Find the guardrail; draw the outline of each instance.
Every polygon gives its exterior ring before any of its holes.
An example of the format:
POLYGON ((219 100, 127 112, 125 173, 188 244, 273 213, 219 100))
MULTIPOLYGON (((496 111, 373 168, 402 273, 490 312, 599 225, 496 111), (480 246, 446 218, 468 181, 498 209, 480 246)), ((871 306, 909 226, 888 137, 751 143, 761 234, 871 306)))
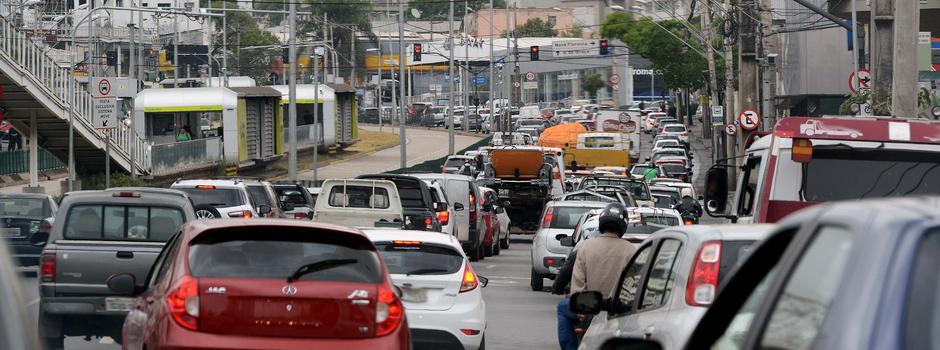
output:
POLYGON ((217 164, 222 158, 222 144, 220 138, 215 137, 188 141, 165 144, 149 145, 149 153, 151 158, 148 159, 153 175, 164 175, 172 173, 178 173, 182 170, 200 168, 217 164))
MULTIPOLYGON (((0 175, 9 175, 29 172, 29 163, 30 151, 27 149, 0 152, 0 175)), ((39 171, 45 171, 65 168, 65 164, 56 158, 50 153, 44 149, 39 148, 39 171)))
MULTIPOLYGON (((312 146, 314 143, 314 124, 309 124, 307 125, 298 125, 296 131, 297 138, 296 141, 298 146, 312 146)), ((323 144, 323 139, 322 124, 316 124, 316 129, 319 134, 318 144, 321 145, 323 144)), ((283 134, 288 135, 288 129, 286 127, 283 134)), ((284 141, 286 143, 290 141, 286 138, 284 141)))

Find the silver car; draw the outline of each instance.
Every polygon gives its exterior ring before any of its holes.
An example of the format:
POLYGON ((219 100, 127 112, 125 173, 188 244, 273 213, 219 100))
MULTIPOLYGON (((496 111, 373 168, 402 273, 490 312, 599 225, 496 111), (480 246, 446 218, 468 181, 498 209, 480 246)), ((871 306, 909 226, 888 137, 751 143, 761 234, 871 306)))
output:
POLYGON ((613 291, 585 291, 572 295, 572 305, 582 297, 603 292, 609 296, 609 301, 593 319, 581 342, 580 349, 598 349, 609 339, 620 337, 654 339, 661 343, 664 349, 673 349, 682 346, 716 296, 718 286, 738 264, 743 263, 752 248, 752 244, 764 238, 773 229, 775 225, 690 225, 666 228, 651 235, 637 250, 631 261, 624 269, 613 291))
POLYGON ((534 238, 531 253, 532 264, 530 284, 533 291, 542 291, 544 278, 554 278, 564 263, 571 248, 561 245, 561 240, 572 235, 576 226, 583 215, 593 209, 602 209, 611 203, 595 201, 552 201, 547 203, 542 215, 538 230, 534 238))

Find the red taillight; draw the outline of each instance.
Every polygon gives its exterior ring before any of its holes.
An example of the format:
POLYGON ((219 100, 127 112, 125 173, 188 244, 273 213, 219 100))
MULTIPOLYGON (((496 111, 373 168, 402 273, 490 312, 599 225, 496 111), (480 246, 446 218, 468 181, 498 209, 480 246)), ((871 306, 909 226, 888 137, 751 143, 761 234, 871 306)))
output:
POLYGON ((686 136, 688 135, 688 131, 685 131, 683 132, 679 135, 686 136))
POLYGON ((686 219, 684 222, 685 225, 693 225, 694 223, 694 221, 689 219, 686 219))
POLYGON ((39 231, 42 232, 47 233, 51 233, 52 227, 52 226, 48 221, 44 220, 40 223, 39 227, 39 231))
POLYGON ((139 198, 140 194, 138 193, 126 191, 121 191, 123 192, 116 192, 111 195, 114 197, 137 198, 139 198))
POLYGON ((553 217, 553 208, 547 208, 543 217, 541 227, 543 228, 547 228, 549 227, 553 217))
POLYGON ((465 268, 462 282, 461 287, 459 292, 461 293, 470 291, 478 287, 478 279, 471 266, 467 261, 465 268))
POLYGON ((480 330, 468 329, 461 329, 461 332, 468 336, 471 336, 476 335, 480 333, 480 330))
POLYGON ((44 254, 41 256, 40 269, 40 277, 43 282, 55 282, 56 262, 56 256, 53 254, 44 254))
POLYGON ((433 225, 433 219, 429 216, 427 217, 426 217, 424 222, 426 227, 429 228, 433 225))
POLYGON ((693 306, 706 306, 711 304, 715 297, 717 290, 721 252, 721 243, 717 241, 711 241, 703 244, 697 252, 686 290, 686 304, 693 306))
POLYGON ((378 302, 376 306, 376 336, 384 336, 390 334, 400 325, 404 315, 404 309, 402 303, 392 290, 385 286, 379 288, 378 297, 378 302))
POLYGON ((253 216, 250 210, 245 210, 243 211, 238 211, 229 213, 228 216, 231 218, 252 218, 253 216))
POLYGON ((437 212, 437 216, 442 225, 446 226, 449 222, 449 211, 445 210, 437 212))
POLYGON ((303 213, 297 212, 299 213, 294 213, 294 219, 306 219, 307 217, 308 216, 304 213, 303 213))
POLYGON ((198 280, 190 276, 184 276, 177 284, 176 288, 166 297, 169 312, 175 321, 181 326, 190 330, 198 330, 199 304, 199 291, 198 280))

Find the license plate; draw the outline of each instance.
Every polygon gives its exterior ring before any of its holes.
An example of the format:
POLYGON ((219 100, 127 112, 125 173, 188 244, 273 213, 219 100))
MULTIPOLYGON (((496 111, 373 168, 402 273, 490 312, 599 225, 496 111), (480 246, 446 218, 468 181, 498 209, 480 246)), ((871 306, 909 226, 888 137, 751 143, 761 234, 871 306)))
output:
POLYGON ((20 228, 0 228, 0 236, 19 236, 20 234, 20 228))
POLYGON ((402 288, 403 294, 402 298, 404 301, 415 302, 423 302, 427 300, 427 289, 420 289, 402 288))
POLYGON ((135 298, 109 297, 105 299, 106 311, 130 311, 133 307, 135 303, 135 298))

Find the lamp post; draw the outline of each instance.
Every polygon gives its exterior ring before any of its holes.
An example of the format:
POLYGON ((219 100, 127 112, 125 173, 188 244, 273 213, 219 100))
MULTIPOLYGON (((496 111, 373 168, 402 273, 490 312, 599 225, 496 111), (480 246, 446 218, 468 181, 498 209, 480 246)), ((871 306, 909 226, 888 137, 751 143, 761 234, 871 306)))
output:
POLYGON ((376 107, 378 114, 378 121, 380 129, 380 132, 382 132, 383 123, 382 120, 382 108, 381 104, 382 92, 382 73, 383 57, 381 51, 381 38, 378 43, 379 47, 377 48, 371 48, 366 50, 366 52, 377 52, 377 70, 378 78, 376 84, 376 107))

